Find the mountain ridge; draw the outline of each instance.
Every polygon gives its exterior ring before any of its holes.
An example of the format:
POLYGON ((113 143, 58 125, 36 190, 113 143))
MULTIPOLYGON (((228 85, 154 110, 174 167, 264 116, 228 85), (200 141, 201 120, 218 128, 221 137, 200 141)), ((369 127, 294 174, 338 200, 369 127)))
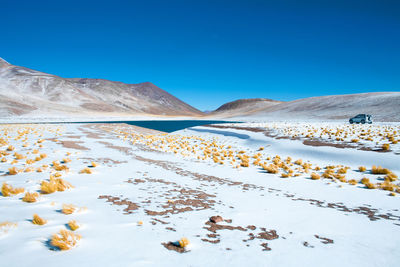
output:
POLYGON ((66 115, 74 114, 95 115, 105 114, 146 115, 185 116, 201 116, 203 113, 150 82, 131 84, 103 79, 79 78, 66 78, 18 66, 13 65, 0 58, 0 116, 28 115, 35 111, 35 113, 66 115))

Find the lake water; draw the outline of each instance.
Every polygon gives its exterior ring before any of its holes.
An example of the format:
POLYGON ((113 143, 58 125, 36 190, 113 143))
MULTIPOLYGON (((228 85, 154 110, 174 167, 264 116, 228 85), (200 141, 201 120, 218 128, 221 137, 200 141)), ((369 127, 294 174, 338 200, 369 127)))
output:
POLYGON ((236 123, 238 122, 227 121, 205 120, 154 120, 150 121, 111 121, 81 122, 78 123, 124 123, 137 126, 156 130, 170 133, 176 131, 191 127, 211 124, 226 123, 236 123))

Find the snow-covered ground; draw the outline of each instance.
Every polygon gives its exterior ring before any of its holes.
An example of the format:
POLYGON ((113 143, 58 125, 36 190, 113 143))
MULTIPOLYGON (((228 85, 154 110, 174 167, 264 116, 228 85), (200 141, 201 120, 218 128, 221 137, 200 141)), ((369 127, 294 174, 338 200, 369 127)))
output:
MULTIPOLYGON (((397 266, 400 255, 400 217, 397 176, 400 172, 398 149, 394 143, 388 153, 356 149, 352 147, 316 146, 304 142, 310 128, 314 138, 325 138, 321 131, 330 125, 292 124, 284 126, 277 124, 273 133, 254 129, 266 128, 267 124, 240 124, 241 129, 227 123, 226 128, 196 127, 169 134, 121 124, 70 124, 0 125, 0 182, 12 187, 10 196, 0 196, 0 255, 2 264, 9 266, 26 266, 34 264, 45 266, 186 266, 241 266, 245 265, 262 266, 397 266), (74 219, 80 227, 73 232, 78 243, 69 250, 59 250, 52 240, 53 235, 62 230, 72 231, 68 223, 74 219), (48 194, 40 194, 42 181, 64 185, 63 190, 48 194), (26 192, 38 193, 38 201, 31 203, 22 201, 26 192), (34 213, 46 220, 47 224, 37 225, 32 223, 34 213), (190 243, 184 250, 175 243, 186 236, 190 243), (65 204, 73 204, 75 208, 73 214, 68 214, 65 204), (222 216, 222 221, 215 223, 210 221, 211 216, 222 216), (18 192, 17 188, 24 188, 24 193, 14 194, 18 192)), ((354 138, 365 131, 379 142, 379 129, 355 126, 339 132, 349 131, 346 138, 354 138)), ((389 133, 397 140, 399 124, 390 124, 389 133)), ((343 126, 336 124, 328 132, 343 126)))

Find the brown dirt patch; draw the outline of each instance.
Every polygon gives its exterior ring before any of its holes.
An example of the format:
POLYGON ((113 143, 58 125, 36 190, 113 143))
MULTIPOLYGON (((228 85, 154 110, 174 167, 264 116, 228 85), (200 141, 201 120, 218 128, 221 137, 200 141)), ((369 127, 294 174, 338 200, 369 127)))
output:
POLYGON ((212 240, 204 238, 200 240, 203 240, 201 241, 208 242, 214 244, 216 244, 220 242, 222 240, 218 239, 212 240))
POLYGON ((163 246, 169 250, 171 250, 175 251, 179 253, 183 253, 188 252, 183 248, 181 247, 176 244, 174 243, 176 242, 170 242, 166 243, 161 243, 163 246))
POLYGON ((261 243, 263 244, 259 244, 263 247, 263 251, 269 251, 272 249, 268 247, 268 243, 261 243))
POLYGON ((232 230, 247 231, 247 229, 240 226, 222 225, 218 224, 208 221, 204 224, 208 225, 208 227, 202 227, 205 229, 213 233, 215 233, 220 230, 232 230))
POLYGON ((59 140, 59 142, 57 142, 63 146, 63 147, 86 151, 90 150, 90 149, 79 144, 85 143, 81 141, 67 141, 59 140))
POLYGON ((328 238, 322 237, 318 235, 314 235, 316 238, 321 240, 321 243, 326 244, 333 244, 334 242, 333 240, 328 238))
POLYGON ((135 203, 130 201, 127 199, 122 200, 118 197, 115 197, 107 195, 102 195, 97 198, 99 199, 107 199, 107 202, 111 202, 114 205, 127 205, 127 206, 123 211, 127 212, 124 214, 129 214, 134 213, 131 211, 137 210, 140 206, 135 203))

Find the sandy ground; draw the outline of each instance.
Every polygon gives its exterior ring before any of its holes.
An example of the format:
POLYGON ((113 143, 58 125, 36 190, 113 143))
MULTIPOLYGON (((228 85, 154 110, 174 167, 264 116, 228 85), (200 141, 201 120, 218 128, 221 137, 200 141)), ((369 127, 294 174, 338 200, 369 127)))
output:
POLYGON ((101 266, 241 266, 245 265, 270 266, 397 266, 400 255, 400 216, 397 179, 389 183, 385 181, 387 174, 400 174, 399 157, 394 151, 386 153, 354 147, 315 146, 304 144, 303 138, 279 138, 254 129, 261 125, 246 125, 251 129, 196 127, 169 134, 122 124, 75 124, 55 125, 1 125, 0 182, 16 188, 23 188, 25 192, 0 196, 0 256, 4 265, 11 266, 26 266, 34 264, 45 266, 86 266, 90 264, 101 266), (68 250, 61 250, 52 242, 53 236, 61 230, 71 230, 67 223, 74 219, 80 227, 74 233, 77 242, 68 250), (42 194, 41 183, 56 178, 65 180, 74 187, 49 194, 42 194), (322 176, 331 165, 334 177, 311 180, 311 172, 322 176), (31 203, 22 201, 26 192, 39 193, 38 201, 31 203), (32 223, 34 213, 48 222, 41 226, 32 223), (372 174, 372 164, 387 170, 385 174, 372 174), (72 214, 66 214, 64 204, 73 204, 75 208, 72 214), (368 189, 362 178, 367 178, 377 189, 368 189), (268 171, 271 164, 277 167, 277 174, 268 171), (189 242, 188 246, 178 244, 185 237, 189 242), (366 166, 366 171, 360 171, 358 166, 366 166), (13 166, 18 174, 11 175, 13 166), (348 182, 352 179, 357 182, 353 185, 348 182))

